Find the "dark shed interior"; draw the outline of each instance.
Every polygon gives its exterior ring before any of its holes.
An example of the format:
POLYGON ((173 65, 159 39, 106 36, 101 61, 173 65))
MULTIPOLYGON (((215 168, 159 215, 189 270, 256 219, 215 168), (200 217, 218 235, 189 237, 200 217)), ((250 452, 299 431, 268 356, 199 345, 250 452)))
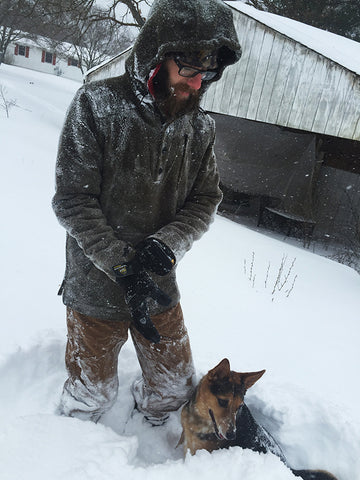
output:
POLYGON ((224 198, 218 212, 242 223, 267 228, 292 237, 299 238, 306 247, 316 242, 326 249, 337 252, 339 261, 354 266, 360 261, 360 142, 295 130, 210 112, 216 123, 217 134, 215 146, 224 198))

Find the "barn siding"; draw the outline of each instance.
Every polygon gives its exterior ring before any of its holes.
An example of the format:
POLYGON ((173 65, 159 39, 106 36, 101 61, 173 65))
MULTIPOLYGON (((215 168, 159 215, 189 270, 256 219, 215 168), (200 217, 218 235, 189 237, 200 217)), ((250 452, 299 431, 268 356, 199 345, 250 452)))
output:
MULTIPOLYGON (((334 108, 331 112, 330 105, 328 99, 330 95, 331 97, 333 91, 339 91, 342 79, 345 73, 343 69, 336 68, 334 64, 331 64, 327 66, 325 81, 322 90, 320 99, 318 103, 317 110, 314 119, 312 127, 315 131, 328 128, 335 128, 338 123, 338 118, 331 116, 331 113, 334 113, 334 108), (334 124, 330 127, 329 122, 332 118, 334 124)), ((341 103, 339 101, 339 106, 341 103)))
POLYGON ((355 134, 360 115, 360 78, 353 75, 352 87, 349 93, 349 97, 340 126, 338 136, 342 137, 346 135, 347 133, 352 134, 352 138, 356 140, 360 140, 360 135, 358 138, 354 138, 354 134, 355 134))
POLYGON ((220 81, 211 86, 204 97, 203 104, 204 108, 210 111, 312 132, 360 140, 360 93, 359 76, 312 50, 240 12, 233 10, 235 26, 243 49, 243 56, 236 65, 229 67, 220 81))
POLYGON ((293 125, 300 124, 307 101, 310 93, 308 84, 310 75, 311 78, 316 65, 316 60, 314 56, 311 52, 300 45, 298 45, 299 52, 302 62, 299 62, 299 69, 297 79, 297 87, 292 98, 291 108, 287 120, 287 124, 293 125))
POLYGON ((86 77, 86 82, 99 80, 107 78, 119 76, 125 73, 125 62, 131 52, 131 47, 126 50, 118 55, 114 57, 110 60, 97 67, 95 67, 87 72, 86 77))

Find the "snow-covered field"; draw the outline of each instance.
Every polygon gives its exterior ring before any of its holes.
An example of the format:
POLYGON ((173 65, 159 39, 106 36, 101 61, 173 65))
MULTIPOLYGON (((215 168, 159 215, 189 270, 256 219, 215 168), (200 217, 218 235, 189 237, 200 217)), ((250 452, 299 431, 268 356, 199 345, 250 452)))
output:
MULTIPOLYGON (((179 415, 174 413, 166 426, 153 428, 143 423, 140 413, 130 417, 132 403, 129 386, 140 372, 131 343, 127 343, 120 354, 119 373, 121 386, 117 403, 99 424, 59 417, 54 413, 66 374, 63 362, 66 335, 63 304, 56 294, 64 269, 64 232, 57 223, 50 206, 54 185, 54 167, 58 136, 67 106, 79 84, 56 77, 1 64, 0 81, 8 99, 16 99, 17 105, 11 109, 9 118, 0 110, 2 225, 1 243, 0 410, 0 464, 2 480, 105 480, 124 478, 129 480, 174 479, 283 480, 296 478, 276 457, 235 448, 210 454, 204 451, 183 461, 180 449, 175 448, 180 434, 179 415)), ((218 217, 210 230, 184 258, 178 270, 183 306, 199 378, 226 356, 235 371, 268 370, 263 378, 248 392, 247 403, 282 445, 289 462, 294 467, 329 469, 341 480, 360 480, 359 344, 360 276, 351 269, 218 217)))

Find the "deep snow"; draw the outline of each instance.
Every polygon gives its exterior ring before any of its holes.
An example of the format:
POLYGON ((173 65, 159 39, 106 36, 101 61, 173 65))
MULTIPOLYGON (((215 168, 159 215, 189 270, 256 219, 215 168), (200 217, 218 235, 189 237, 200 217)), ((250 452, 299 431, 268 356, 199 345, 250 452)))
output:
MULTIPOLYGON (((132 345, 128 342, 120 353, 119 373, 121 387, 116 405, 98 424, 55 416, 55 411, 65 376, 63 359, 66 336, 63 305, 56 294, 64 269, 64 232, 55 219, 50 206, 54 185, 54 168, 57 143, 66 108, 79 84, 57 77, 1 64, 0 82, 6 89, 7 98, 16 98, 17 106, 10 109, 10 119, 0 109, 0 129, 2 176, 1 294, 2 320, 0 329, 0 397, 1 401, 0 460, 2 480, 67 480, 127 478, 131 480, 180 478, 199 479, 287 480, 296 478, 277 458, 235 448, 210 454, 201 451, 183 461, 180 449, 175 449, 180 433, 179 416, 176 412, 165 427, 150 428, 138 413, 131 417, 132 403, 129 386, 140 373, 132 345)), ((360 480, 359 345, 360 276, 349 268, 218 217, 210 230, 183 259, 178 270, 184 312, 191 339, 195 363, 199 377, 226 356, 233 369, 239 371, 267 369, 266 375, 247 393, 247 404, 278 440, 292 467, 319 467, 329 469, 341 480, 360 480), (284 267, 279 290, 274 288, 282 262, 284 267)))

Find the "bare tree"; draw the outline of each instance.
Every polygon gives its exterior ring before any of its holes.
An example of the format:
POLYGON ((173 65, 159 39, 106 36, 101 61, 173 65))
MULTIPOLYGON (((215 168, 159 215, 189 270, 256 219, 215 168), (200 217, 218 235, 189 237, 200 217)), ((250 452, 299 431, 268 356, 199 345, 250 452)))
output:
POLYGON ((38 35, 49 37, 60 42, 65 41, 71 37, 72 31, 76 28, 76 24, 88 16, 89 12, 94 4, 95 0, 1 0, 0 5, 0 64, 4 57, 9 44, 25 36, 38 35))
POLYGON ((101 19, 104 20, 106 19, 123 26, 141 28, 144 24, 146 19, 142 10, 148 7, 152 4, 152 0, 112 0, 112 2, 108 9, 104 11, 101 17, 95 16, 92 18, 95 20, 101 19))
POLYGON ((152 0, 113 0, 109 8, 105 10, 94 6, 96 0, 0 0, 0 63, 5 54, 8 45, 20 38, 29 37, 40 45, 58 53, 69 56, 70 50, 64 43, 71 44, 76 56, 80 61, 81 70, 88 69, 125 48, 130 42, 130 35, 125 27, 134 27, 139 28, 145 23, 145 18, 142 12, 142 6, 146 9, 150 6, 152 0))
POLYGON ((39 17, 41 18, 41 22, 36 25, 36 33, 52 38, 53 40, 64 41, 69 41, 77 32, 79 24, 82 24, 89 16, 95 2, 95 0, 38 0, 40 2, 40 7, 37 12, 39 17))
POLYGON ((9 118, 9 113, 11 107, 16 106, 16 100, 14 99, 8 99, 6 96, 7 92, 6 88, 2 85, 0 83, 0 107, 4 109, 6 113, 7 118, 9 118))
POLYGON ((26 21, 27 18, 33 14, 34 6, 29 4, 26 0, 1 0, 0 5, 0 64, 2 63, 7 49, 10 43, 16 41, 21 34, 19 26, 26 21))
POLYGON ((104 11, 97 9, 93 10, 86 20, 78 24, 77 34, 72 38, 72 46, 80 63, 80 67, 83 73, 101 62, 125 49, 131 42, 131 37, 127 29, 121 24, 116 23, 108 19, 103 19, 104 11), (96 21, 92 20, 97 17, 96 21))

